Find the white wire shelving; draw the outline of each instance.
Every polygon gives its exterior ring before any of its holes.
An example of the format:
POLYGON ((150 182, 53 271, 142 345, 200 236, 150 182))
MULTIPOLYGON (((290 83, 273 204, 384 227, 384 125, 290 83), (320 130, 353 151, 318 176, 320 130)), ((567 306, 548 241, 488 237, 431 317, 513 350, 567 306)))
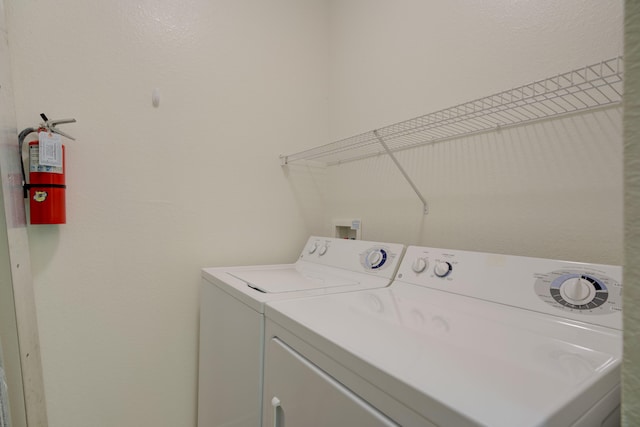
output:
POLYGON ((623 58, 619 56, 518 87, 451 107, 300 152, 280 156, 282 165, 308 161, 330 166, 388 153, 425 205, 425 214, 427 209, 425 200, 395 158, 393 153, 426 144, 567 115, 620 104, 623 93, 623 58))

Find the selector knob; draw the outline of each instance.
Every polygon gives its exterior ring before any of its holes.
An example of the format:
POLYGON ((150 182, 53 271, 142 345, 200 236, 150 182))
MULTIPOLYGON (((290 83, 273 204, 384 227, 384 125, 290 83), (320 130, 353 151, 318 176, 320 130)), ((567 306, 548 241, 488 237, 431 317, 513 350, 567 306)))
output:
POLYGON ((609 277, 578 271, 563 269, 540 275, 535 284, 536 293, 545 302, 559 309, 572 311, 578 310, 585 314, 607 314, 621 305, 618 299, 619 292, 615 292, 616 288, 621 288, 620 283, 609 277))
POLYGON ((382 254, 378 251, 374 251, 369 253, 368 257, 367 257, 370 264, 370 265, 375 266, 379 264, 382 258, 382 254))
POLYGON ((562 296, 566 301, 576 305, 581 305, 589 303, 596 295, 596 291, 591 282, 581 277, 574 277, 576 278, 571 278, 562 283, 560 287, 560 292, 562 296))
POLYGON ((367 268, 376 269, 382 268, 385 264, 387 260, 388 256, 386 249, 377 248, 372 250, 371 250, 366 254, 366 258, 365 265, 367 268))
POLYGON ((309 247, 308 252, 310 254, 312 254, 317 250, 318 246, 318 242, 315 242, 309 247))
POLYGON ((327 251, 328 250, 328 246, 326 245, 324 245, 320 247, 319 252, 319 256, 323 256, 327 251))
POLYGON ((421 273, 427 268, 428 264, 427 260, 424 258, 416 258, 412 264, 412 270, 416 273, 421 273))
POLYGON ((435 264, 434 270, 434 274, 437 276, 442 278, 447 276, 451 271, 452 269, 452 265, 448 262, 444 261, 440 261, 435 264))

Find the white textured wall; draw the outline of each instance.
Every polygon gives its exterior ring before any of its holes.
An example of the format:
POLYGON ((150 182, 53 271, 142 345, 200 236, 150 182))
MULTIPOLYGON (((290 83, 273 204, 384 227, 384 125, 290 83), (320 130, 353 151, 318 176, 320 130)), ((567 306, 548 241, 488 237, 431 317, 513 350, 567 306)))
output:
POLYGON ((19 128, 34 124, 40 111, 55 117, 76 116, 78 123, 64 128, 79 139, 68 145, 68 225, 30 228, 50 426, 192 426, 195 414, 198 269, 202 266, 291 260, 308 234, 327 228, 332 218, 362 217, 364 238, 615 263, 622 263, 622 135, 619 108, 431 146, 400 156, 431 203, 432 214, 423 218, 419 202, 388 160, 376 159, 328 170, 299 168, 279 169, 276 156, 409 118, 616 55, 622 52, 622 3, 593 1, 494 1, 272 0, 157 2, 116 0, 111 2, 6 0, 19 128), (158 87, 162 96, 159 109, 151 107, 151 90, 158 87))
POLYGON ((623 374, 623 426, 632 427, 640 425, 640 312, 636 307, 640 297, 640 3, 633 0, 627 0, 625 10, 625 55, 626 59, 625 80, 624 150, 625 158, 625 250, 624 295, 625 306, 624 315, 624 330, 625 340, 623 374))
POLYGON ((19 129, 38 123, 40 111, 52 118, 76 117, 77 124, 60 127, 78 139, 67 144, 67 225, 29 227, 50 427, 195 426, 197 378, 197 309, 200 268, 205 266, 292 261, 314 226, 307 222, 295 192, 278 164, 278 154, 298 150, 303 143, 317 144, 327 140, 327 4, 320 0, 215 0, 161 1, 5 0, 19 129), (162 94, 159 108, 152 108, 151 97, 154 87, 162 94))
MULTIPOLYGON (((421 203, 389 159, 384 157, 333 167, 325 173, 329 189, 326 225, 334 218, 361 218, 364 238, 375 240, 394 240, 406 243, 617 264, 622 264, 622 140, 621 107, 437 144, 399 154, 398 158, 430 204, 431 213, 423 217, 421 203)), ((622 54, 622 2, 583 1, 417 1, 350 0, 331 2, 331 138, 338 139, 465 102, 622 54)))

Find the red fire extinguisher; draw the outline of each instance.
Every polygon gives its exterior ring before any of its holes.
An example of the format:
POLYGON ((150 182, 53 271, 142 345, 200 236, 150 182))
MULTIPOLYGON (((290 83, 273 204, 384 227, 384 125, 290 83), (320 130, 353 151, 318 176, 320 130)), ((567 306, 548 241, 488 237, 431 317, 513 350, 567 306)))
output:
POLYGON ((29 142, 29 183, 26 182, 25 168, 21 158, 24 194, 24 198, 29 198, 30 214, 30 224, 66 224, 65 148, 57 134, 73 140, 75 139, 54 127, 59 124, 76 122, 76 119, 48 120, 45 114, 40 114, 44 122, 37 129, 33 128, 24 129, 19 135, 19 151, 21 157, 24 140, 28 135, 34 132, 38 133, 39 139, 29 142))

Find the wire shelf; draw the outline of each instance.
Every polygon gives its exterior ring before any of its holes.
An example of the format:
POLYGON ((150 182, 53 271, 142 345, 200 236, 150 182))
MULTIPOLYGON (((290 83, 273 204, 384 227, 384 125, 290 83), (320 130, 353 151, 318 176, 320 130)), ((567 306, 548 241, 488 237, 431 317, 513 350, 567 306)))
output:
POLYGON ((609 106, 621 103, 623 91, 623 58, 620 56, 495 94, 438 111, 294 154, 280 156, 283 165, 299 161, 312 161, 321 163, 329 166, 411 148, 430 143, 468 135, 609 106))

